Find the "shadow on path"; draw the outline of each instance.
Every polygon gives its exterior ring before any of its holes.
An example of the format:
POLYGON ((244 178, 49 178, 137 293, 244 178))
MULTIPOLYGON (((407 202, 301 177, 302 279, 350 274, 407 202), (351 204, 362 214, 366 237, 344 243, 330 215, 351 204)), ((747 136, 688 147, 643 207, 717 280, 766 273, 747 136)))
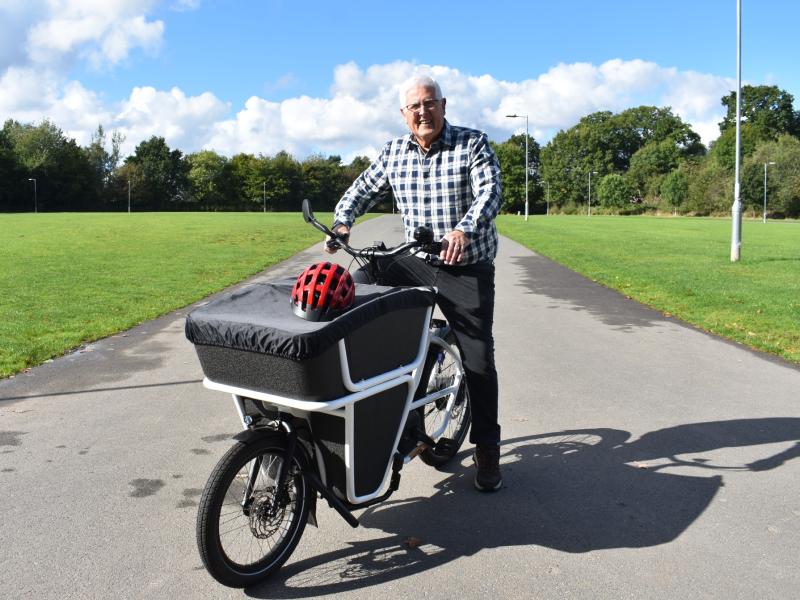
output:
POLYGON ((545 296, 556 302, 547 308, 565 308, 586 311, 608 325, 621 330, 628 331, 635 327, 649 327, 674 321, 652 309, 627 298, 623 294, 592 281, 545 257, 537 255, 511 256, 512 263, 522 272, 517 286, 525 289, 529 293, 545 296))
POLYGON ((202 383, 203 379, 193 379, 189 380, 177 381, 159 383, 135 385, 110 387, 94 388, 69 391, 16 396, 0 397, 0 402, 16 400, 23 400, 42 397, 53 397, 71 395, 79 395, 91 393, 127 390, 136 389, 171 386, 202 383))
MULTIPOLYGON (((722 473, 730 471, 758 472, 779 467, 789 460, 800 457, 800 418, 766 418, 687 424, 651 432, 631 442, 629 432, 613 429, 587 429, 528 436, 505 441, 502 445, 505 487, 496 494, 482 495, 472 489, 472 469, 458 463, 430 497, 390 501, 364 511, 360 517, 362 526, 388 534, 376 540, 350 542, 346 548, 287 564, 269 583, 246 590, 249 596, 260 598, 305 598, 361 589, 425 571, 487 548, 536 545, 574 554, 609 548, 643 548, 667 543, 677 538, 703 513, 724 483, 722 473), (780 442, 795 442, 782 452, 743 465, 715 465, 701 456, 686 461, 678 456, 780 442), (697 475, 673 474, 664 470, 676 466, 697 468, 697 475)), ((469 459, 469 452, 462 452, 458 458, 469 459)))

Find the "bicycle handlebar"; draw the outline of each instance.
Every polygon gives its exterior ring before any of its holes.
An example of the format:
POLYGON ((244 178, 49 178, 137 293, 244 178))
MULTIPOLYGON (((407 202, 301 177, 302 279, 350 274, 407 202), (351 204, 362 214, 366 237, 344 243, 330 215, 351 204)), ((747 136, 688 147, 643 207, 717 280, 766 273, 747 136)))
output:
POLYGON ((414 234, 417 239, 390 248, 370 247, 358 249, 350 246, 348 242, 349 236, 336 233, 315 219, 309 200, 304 199, 302 203, 303 216, 305 221, 332 239, 325 242, 331 249, 335 245, 354 257, 367 259, 399 256, 404 253, 417 248, 421 249, 431 255, 438 255, 441 250, 441 242, 433 242, 430 228, 417 228, 414 234))

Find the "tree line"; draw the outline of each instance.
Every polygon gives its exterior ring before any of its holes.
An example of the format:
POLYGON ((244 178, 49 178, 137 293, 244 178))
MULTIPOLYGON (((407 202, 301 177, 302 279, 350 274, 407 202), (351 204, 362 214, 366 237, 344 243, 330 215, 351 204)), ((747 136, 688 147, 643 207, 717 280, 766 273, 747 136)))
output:
MULTIPOLYGON (((571 129, 559 131, 543 148, 529 137, 529 200, 532 212, 588 213, 591 204, 592 211, 609 214, 635 214, 658 212, 704 216, 730 214, 734 193, 736 130, 736 93, 732 92, 720 99, 727 113, 720 125, 720 136, 707 148, 701 143, 699 135, 668 108, 641 106, 616 113, 601 111, 585 116, 571 129)), ((766 188, 767 212, 774 218, 800 218, 800 112, 793 110, 793 95, 775 86, 743 86, 742 94, 740 198, 745 209, 755 215, 761 215, 766 188)), ((519 135, 496 147, 503 170, 505 210, 516 212, 524 208, 524 135, 519 135)))
POLYGON ((131 156, 121 160, 120 147, 124 139, 115 131, 109 138, 101 125, 87 147, 80 147, 54 124, 46 120, 37 125, 8 120, 0 132, 0 212, 57 211, 171 211, 261 210, 272 211, 298 211, 303 198, 308 198, 321 210, 330 210, 355 177, 369 165, 369 159, 357 157, 349 165, 343 165, 339 156, 312 156, 300 162, 285 151, 269 156, 241 153, 229 158, 208 150, 185 155, 179 150, 170 148, 163 137, 154 136, 140 143, 131 156))
MULTIPOLYGON (((0 132, 0 212, 58 211, 200 211, 233 210, 298 211, 302 198, 309 198, 317 210, 331 210, 345 189, 370 163, 362 156, 344 165, 339 156, 314 155, 300 162, 285 151, 269 156, 241 153, 229 158, 210 150, 186 154, 169 147, 163 137, 155 136, 140 143, 131 156, 121 158, 122 135, 98 127, 87 147, 80 146, 50 121, 30 125, 8 119, 0 132)), ((528 197, 531 212, 579 213, 591 210, 602 213, 633 214, 657 211, 697 215, 728 214, 733 200, 735 152, 735 96, 733 92, 720 99, 727 110, 718 139, 707 149, 696 133, 667 107, 639 106, 615 114, 606 110, 585 116, 572 128, 558 132, 544 147, 528 136, 528 161, 525 165, 525 135, 513 135, 503 143, 492 143, 502 167, 504 195, 503 212, 524 210, 526 165, 528 170, 528 197)), ((768 210, 773 217, 800 217, 800 114, 793 108, 793 96, 775 86, 744 86, 742 96, 742 143, 741 200, 748 210, 760 214, 763 205, 765 170, 769 171, 767 180, 768 210)), ((381 208, 390 211, 391 198, 381 208)))

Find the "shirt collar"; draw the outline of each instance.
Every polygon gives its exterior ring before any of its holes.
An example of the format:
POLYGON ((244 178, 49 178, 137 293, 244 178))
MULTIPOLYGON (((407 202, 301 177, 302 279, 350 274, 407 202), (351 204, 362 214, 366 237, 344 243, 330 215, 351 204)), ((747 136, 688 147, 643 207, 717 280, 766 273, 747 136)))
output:
MULTIPOLYGON (((454 134, 451 127, 445 118, 443 128, 439 137, 435 140, 431 146, 431 151, 441 146, 446 146, 452 148, 454 145, 454 134)), ((416 140, 413 134, 409 132, 406 136, 407 142, 407 146, 412 146, 420 148, 419 144, 416 140)))

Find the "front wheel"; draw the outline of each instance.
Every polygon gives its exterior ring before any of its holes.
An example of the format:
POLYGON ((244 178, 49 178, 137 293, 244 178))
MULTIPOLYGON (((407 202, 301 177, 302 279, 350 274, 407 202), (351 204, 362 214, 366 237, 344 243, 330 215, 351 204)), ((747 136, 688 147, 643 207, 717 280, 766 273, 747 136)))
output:
POLYGON ((286 443, 285 436, 275 431, 246 444, 238 442, 222 457, 209 478, 200 501, 197 519, 197 543, 204 566, 217 581, 229 587, 246 587, 263 581, 278 569, 289 557, 299 541, 306 524, 310 506, 309 489, 301 473, 305 462, 304 455, 296 453, 287 476, 283 501, 277 506, 274 501, 278 476, 284 457, 286 443))
POLYGON ((433 466, 442 466, 455 456, 465 439, 471 422, 470 402, 463 367, 460 362, 460 355, 453 332, 448 332, 443 339, 449 346, 444 348, 434 344, 430 346, 416 397, 421 397, 452 386, 460 377, 460 384, 456 391, 419 408, 420 417, 424 424, 425 433, 434 439, 436 446, 427 448, 420 456, 424 463, 433 466))

